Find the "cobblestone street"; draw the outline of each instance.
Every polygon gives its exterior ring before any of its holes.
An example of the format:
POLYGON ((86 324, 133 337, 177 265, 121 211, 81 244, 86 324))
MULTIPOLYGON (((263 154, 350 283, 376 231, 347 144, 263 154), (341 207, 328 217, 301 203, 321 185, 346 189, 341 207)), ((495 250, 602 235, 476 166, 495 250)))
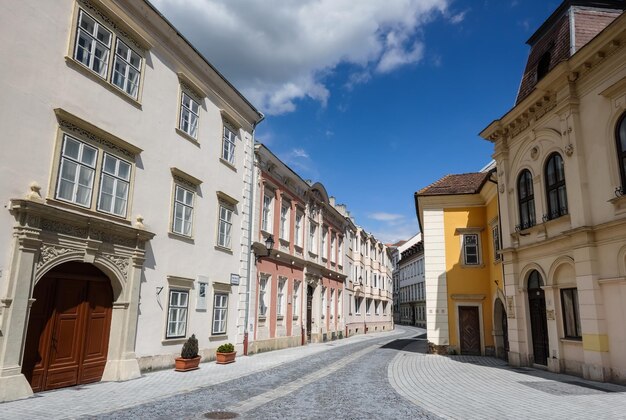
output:
POLYGON ((617 385, 596 383, 565 375, 557 375, 530 368, 514 369, 497 359, 481 357, 459 356, 444 357, 424 354, 426 343, 421 329, 399 326, 394 332, 357 336, 348 339, 238 358, 235 364, 223 366, 205 362, 199 370, 182 374, 167 370, 148 374, 137 380, 120 383, 100 383, 38 394, 30 399, 0 404, 1 418, 42 418, 162 419, 177 418, 194 419, 207 418, 206 414, 220 411, 236 413, 242 419, 299 418, 338 418, 345 419, 382 418, 458 419, 521 418, 561 418, 565 419, 590 418, 626 418, 626 388, 617 385))

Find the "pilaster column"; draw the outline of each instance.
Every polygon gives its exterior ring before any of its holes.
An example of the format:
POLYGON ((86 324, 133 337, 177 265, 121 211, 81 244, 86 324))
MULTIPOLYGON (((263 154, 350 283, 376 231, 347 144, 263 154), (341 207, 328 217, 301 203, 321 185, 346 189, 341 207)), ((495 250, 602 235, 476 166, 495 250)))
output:
POLYGON ((32 389, 21 371, 21 366, 30 308, 34 302, 31 298, 33 287, 34 271, 42 241, 38 240, 39 230, 31 229, 21 229, 14 236, 14 246, 9 277, 5 296, 1 299, 0 338, 0 402, 13 400, 27 397, 33 394, 32 389))
POLYGON ((127 284, 124 291, 113 305, 112 319, 111 324, 113 329, 118 325, 123 331, 119 334, 111 334, 109 348, 109 357, 102 377, 102 381, 122 381, 137 378, 141 376, 138 362, 136 358, 135 347, 139 306, 139 297, 141 281, 141 276, 144 260, 143 252, 134 255, 128 273, 127 284))

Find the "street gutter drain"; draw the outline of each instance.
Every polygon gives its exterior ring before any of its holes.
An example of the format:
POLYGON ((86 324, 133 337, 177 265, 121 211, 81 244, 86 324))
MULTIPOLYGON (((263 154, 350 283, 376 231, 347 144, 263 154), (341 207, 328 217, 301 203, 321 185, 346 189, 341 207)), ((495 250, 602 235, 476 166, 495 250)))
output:
POLYGON ((239 414, 234 412, 224 411, 216 411, 214 412, 204 413, 204 417, 208 419, 219 419, 217 420, 226 419, 233 419, 239 416, 239 414))

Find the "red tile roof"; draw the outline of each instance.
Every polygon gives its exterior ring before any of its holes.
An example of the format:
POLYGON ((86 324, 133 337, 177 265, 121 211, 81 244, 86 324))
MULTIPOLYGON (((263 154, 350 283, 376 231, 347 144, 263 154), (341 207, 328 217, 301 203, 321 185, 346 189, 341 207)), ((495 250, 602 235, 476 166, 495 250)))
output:
POLYGON ((420 190, 416 194, 420 196, 451 195, 466 194, 474 194, 479 192, 489 177, 491 172, 479 172, 477 173, 455 174, 447 175, 434 183, 420 190))

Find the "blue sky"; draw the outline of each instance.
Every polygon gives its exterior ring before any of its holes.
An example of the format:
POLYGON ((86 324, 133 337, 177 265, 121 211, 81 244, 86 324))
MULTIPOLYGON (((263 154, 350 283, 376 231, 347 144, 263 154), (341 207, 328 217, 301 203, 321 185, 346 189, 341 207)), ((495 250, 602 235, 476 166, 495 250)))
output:
POLYGON ((528 52, 525 42, 561 2, 546 0, 359 0, 303 0, 292 2, 277 0, 256 1, 240 0, 153 0, 155 4, 189 40, 268 117, 257 129, 257 137, 305 179, 322 182, 338 202, 347 205, 357 223, 384 241, 407 239, 418 231, 413 199, 414 192, 447 174, 477 171, 490 160, 492 145, 478 137, 478 133, 493 120, 503 115, 513 104, 528 52))

